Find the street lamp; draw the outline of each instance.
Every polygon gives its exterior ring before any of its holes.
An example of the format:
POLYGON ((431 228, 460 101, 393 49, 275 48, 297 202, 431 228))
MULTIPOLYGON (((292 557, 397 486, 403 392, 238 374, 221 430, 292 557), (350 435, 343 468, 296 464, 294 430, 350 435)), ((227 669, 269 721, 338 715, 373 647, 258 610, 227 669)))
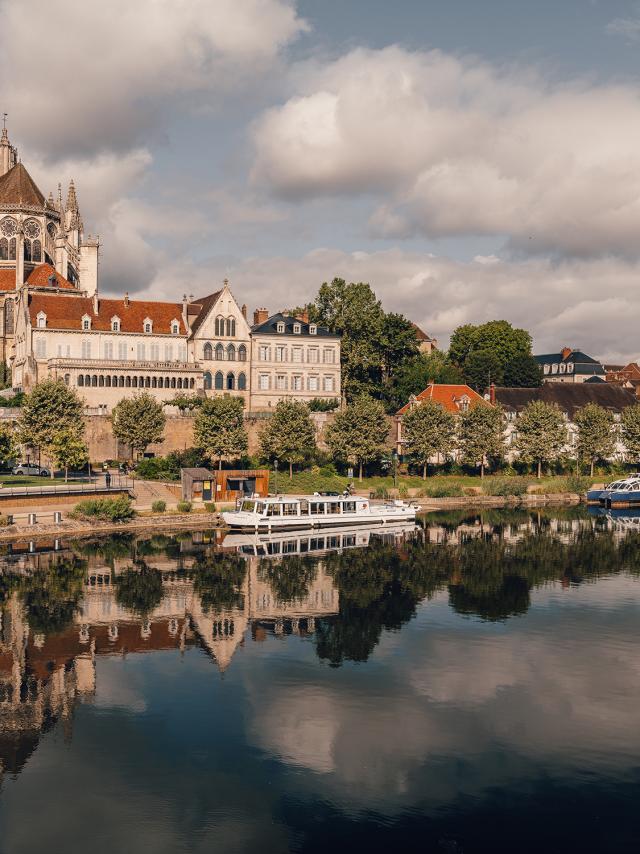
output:
POLYGON ((394 449, 392 452, 393 467, 394 489, 398 488, 397 487, 397 471, 398 455, 397 450, 394 449))
POLYGON ((274 483, 275 493, 277 496, 278 492, 277 482, 278 470, 278 461, 277 458, 274 462, 274 483))

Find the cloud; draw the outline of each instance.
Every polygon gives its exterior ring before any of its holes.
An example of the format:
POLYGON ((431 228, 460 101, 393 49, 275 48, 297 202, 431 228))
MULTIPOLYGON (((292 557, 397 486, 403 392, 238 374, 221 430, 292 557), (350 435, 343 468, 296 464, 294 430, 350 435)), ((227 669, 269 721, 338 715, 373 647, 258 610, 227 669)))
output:
POLYGON ((209 98, 257 79, 273 64, 282 48, 308 27, 297 15, 292 0, 135 0, 114 0, 106 4, 35 0, 27 5, 19 0, 0 0, 0 69, 6 110, 17 118, 20 136, 52 157, 110 149, 123 150, 140 144, 171 110, 182 112, 190 96, 204 95, 209 98), (46 74, 40 62, 25 62, 25 57, 33 57, 35 45, 47 45, 46 74))
POLYGON ((640 132, 640 97, 632 86, 599 86, 586 82, 551 83, 531 69, 496 67, 473 58, 458 58, 438 52, 411 52, 395 46, 379 50, 356 49, 331 63, 303 67, 294 78, 298 91, 283 104, 268 110, 255 122, 253 181, 294 202, 314 197, 368 194, 372 200, 371 230, 380 237, 492 235, 506 236, 511 246, 527 254, 550 253, 579 256, 638 252, 637 223, 640 216, 640 152, 634 142, 640 132))
POLYGON ((212 257, 197 265, 182 257, 163 266, 144 294, 172 297, 186 290, 197 295, 213 292, 227 276, 238 301, 254 308, 265 304, 273 311, 313 299, 321 283, 339 275, 349 281, 368 281, 387 310, 402 311, 446 347, 451 331, 460 324, 503 318, 532 332, 536 352, 551 352, 565 345, 584 348, 589 353, 612 362, 638 358, 637 317, 640 311, 640 263, 618 259, 568 259, 557 263, 541 257, 515 262, 494 257, 481 257, 468 262, 395 248, 373 252, 345 252, 324 247, 295 258, 281 256, 245 258, 212 257))
POLYGON ((606 27, 606 31, 610 34, 624 37, 630 41, 638 41, 640 38, 640 18, 616 18, 609 22, 606 27))

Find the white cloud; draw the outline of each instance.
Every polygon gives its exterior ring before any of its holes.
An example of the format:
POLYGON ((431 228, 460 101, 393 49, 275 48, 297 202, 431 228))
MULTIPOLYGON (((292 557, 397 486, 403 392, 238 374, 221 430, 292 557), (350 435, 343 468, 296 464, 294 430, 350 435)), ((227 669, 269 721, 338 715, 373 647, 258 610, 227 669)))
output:
POLYGON ((613 35, 617 35, 625 37, 630 41, 635 41, 640 40, 640 18, 616 18, 609 22, 606 28, 607 32, 613 35))
POLYGON ((437 52, 411 53, 396 46, 378 50, 357 49, 323 66, 305 66, 296 77, 297 92, 287 102, 264 113, 254 126, 255 161, 252 178, 286 198, 301 199, 322 195, 369 193, 379 197, 371 218, 373 233, 384 236, 503 235, 528 254, 552 252, 582 256, 613 252, 638 254, 637 225, 640 215, 640 152, 634 142, 640 132, 640 98, 632 86, 598 86, 582 81, 554 85, 529 70, 495 67, 472 58, 460 59, 437 52))
POLYGON ((550 352, 564 346, 580 346, 589 353, 611 361, 639 358, 637 319, 640 309, 640 263, 611 259, 571 259, 558 263, 540 257, 517 263, 504 260, 487 264, 486 258, 465 262, 396 248, 382 251, 348 253, 327 248, 315 250, 301 257, 212 258, 196 266, 184 258, 163 266, 145 294, 171 297, 186 290, 197 295, 214 291, 226 275, 238 300, 252 308, 265 305, 271 310, 294 306, 314 297, 321 283, 339 275, 349 281, 368 281, 387 309, 403 312, 446 346, 450 334, 457 325, 501 318, 532 331, 536 352, 550 352))

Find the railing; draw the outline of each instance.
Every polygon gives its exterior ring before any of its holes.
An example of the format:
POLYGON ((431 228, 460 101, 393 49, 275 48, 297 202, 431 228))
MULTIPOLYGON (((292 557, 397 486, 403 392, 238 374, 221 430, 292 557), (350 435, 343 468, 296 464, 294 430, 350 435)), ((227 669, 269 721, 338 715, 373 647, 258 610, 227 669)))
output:
POLYGON ((142 369, 147 370, 178 371, 182 372, 186 371, 201 372, 202 366, 197 362, 186 362, 178 360, 166 361, 107 359, 99 359, 64 357, 52 357, 47 360, 47 366, 61 368, 80 368, 84 371, 92 368, 108 370, 137 370, 142 369))
POLYGON ((37 496, 42 497, 50 495, 84 495, 101 494, 106 495, 125 491, 134 492, 135 479, 126 476, 116 475, 111 478, 111 483, 108 487, 104 478, 93 478, 80 483, 56 483, 45 485, 18 487, 0 488, 0 499, 7 497, 26 497, 37 496))

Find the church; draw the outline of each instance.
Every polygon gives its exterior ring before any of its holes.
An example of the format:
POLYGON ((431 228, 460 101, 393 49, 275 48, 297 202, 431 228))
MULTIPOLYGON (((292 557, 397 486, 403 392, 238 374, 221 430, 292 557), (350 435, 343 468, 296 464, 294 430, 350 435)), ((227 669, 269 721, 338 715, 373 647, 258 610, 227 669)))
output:
POLYGON ((60 379, 76 390, 87 406, 109 412, 118 401, 143 389, 165 404, 186 393, 202 396, 228 395, 241 397, 247 410, 267 410, 283 398, 340 400, 340 337, 300 316, 272 315, 262 308, 254 312, 253 325, 249 323, 246 305, 239 306, 226 280, 218 291, 197 299, 184 297, 173 302, 130 299, 127 292, 120 298, 105 298, 99 293, 98 270, 99 238, 86 236, 73 180, 63 201, 61 187, 46 199, 26 169, 3 126, 0 144, 0 337, 3 363, 9 366, 12 388, 27 392, 46 377, 60 379))

